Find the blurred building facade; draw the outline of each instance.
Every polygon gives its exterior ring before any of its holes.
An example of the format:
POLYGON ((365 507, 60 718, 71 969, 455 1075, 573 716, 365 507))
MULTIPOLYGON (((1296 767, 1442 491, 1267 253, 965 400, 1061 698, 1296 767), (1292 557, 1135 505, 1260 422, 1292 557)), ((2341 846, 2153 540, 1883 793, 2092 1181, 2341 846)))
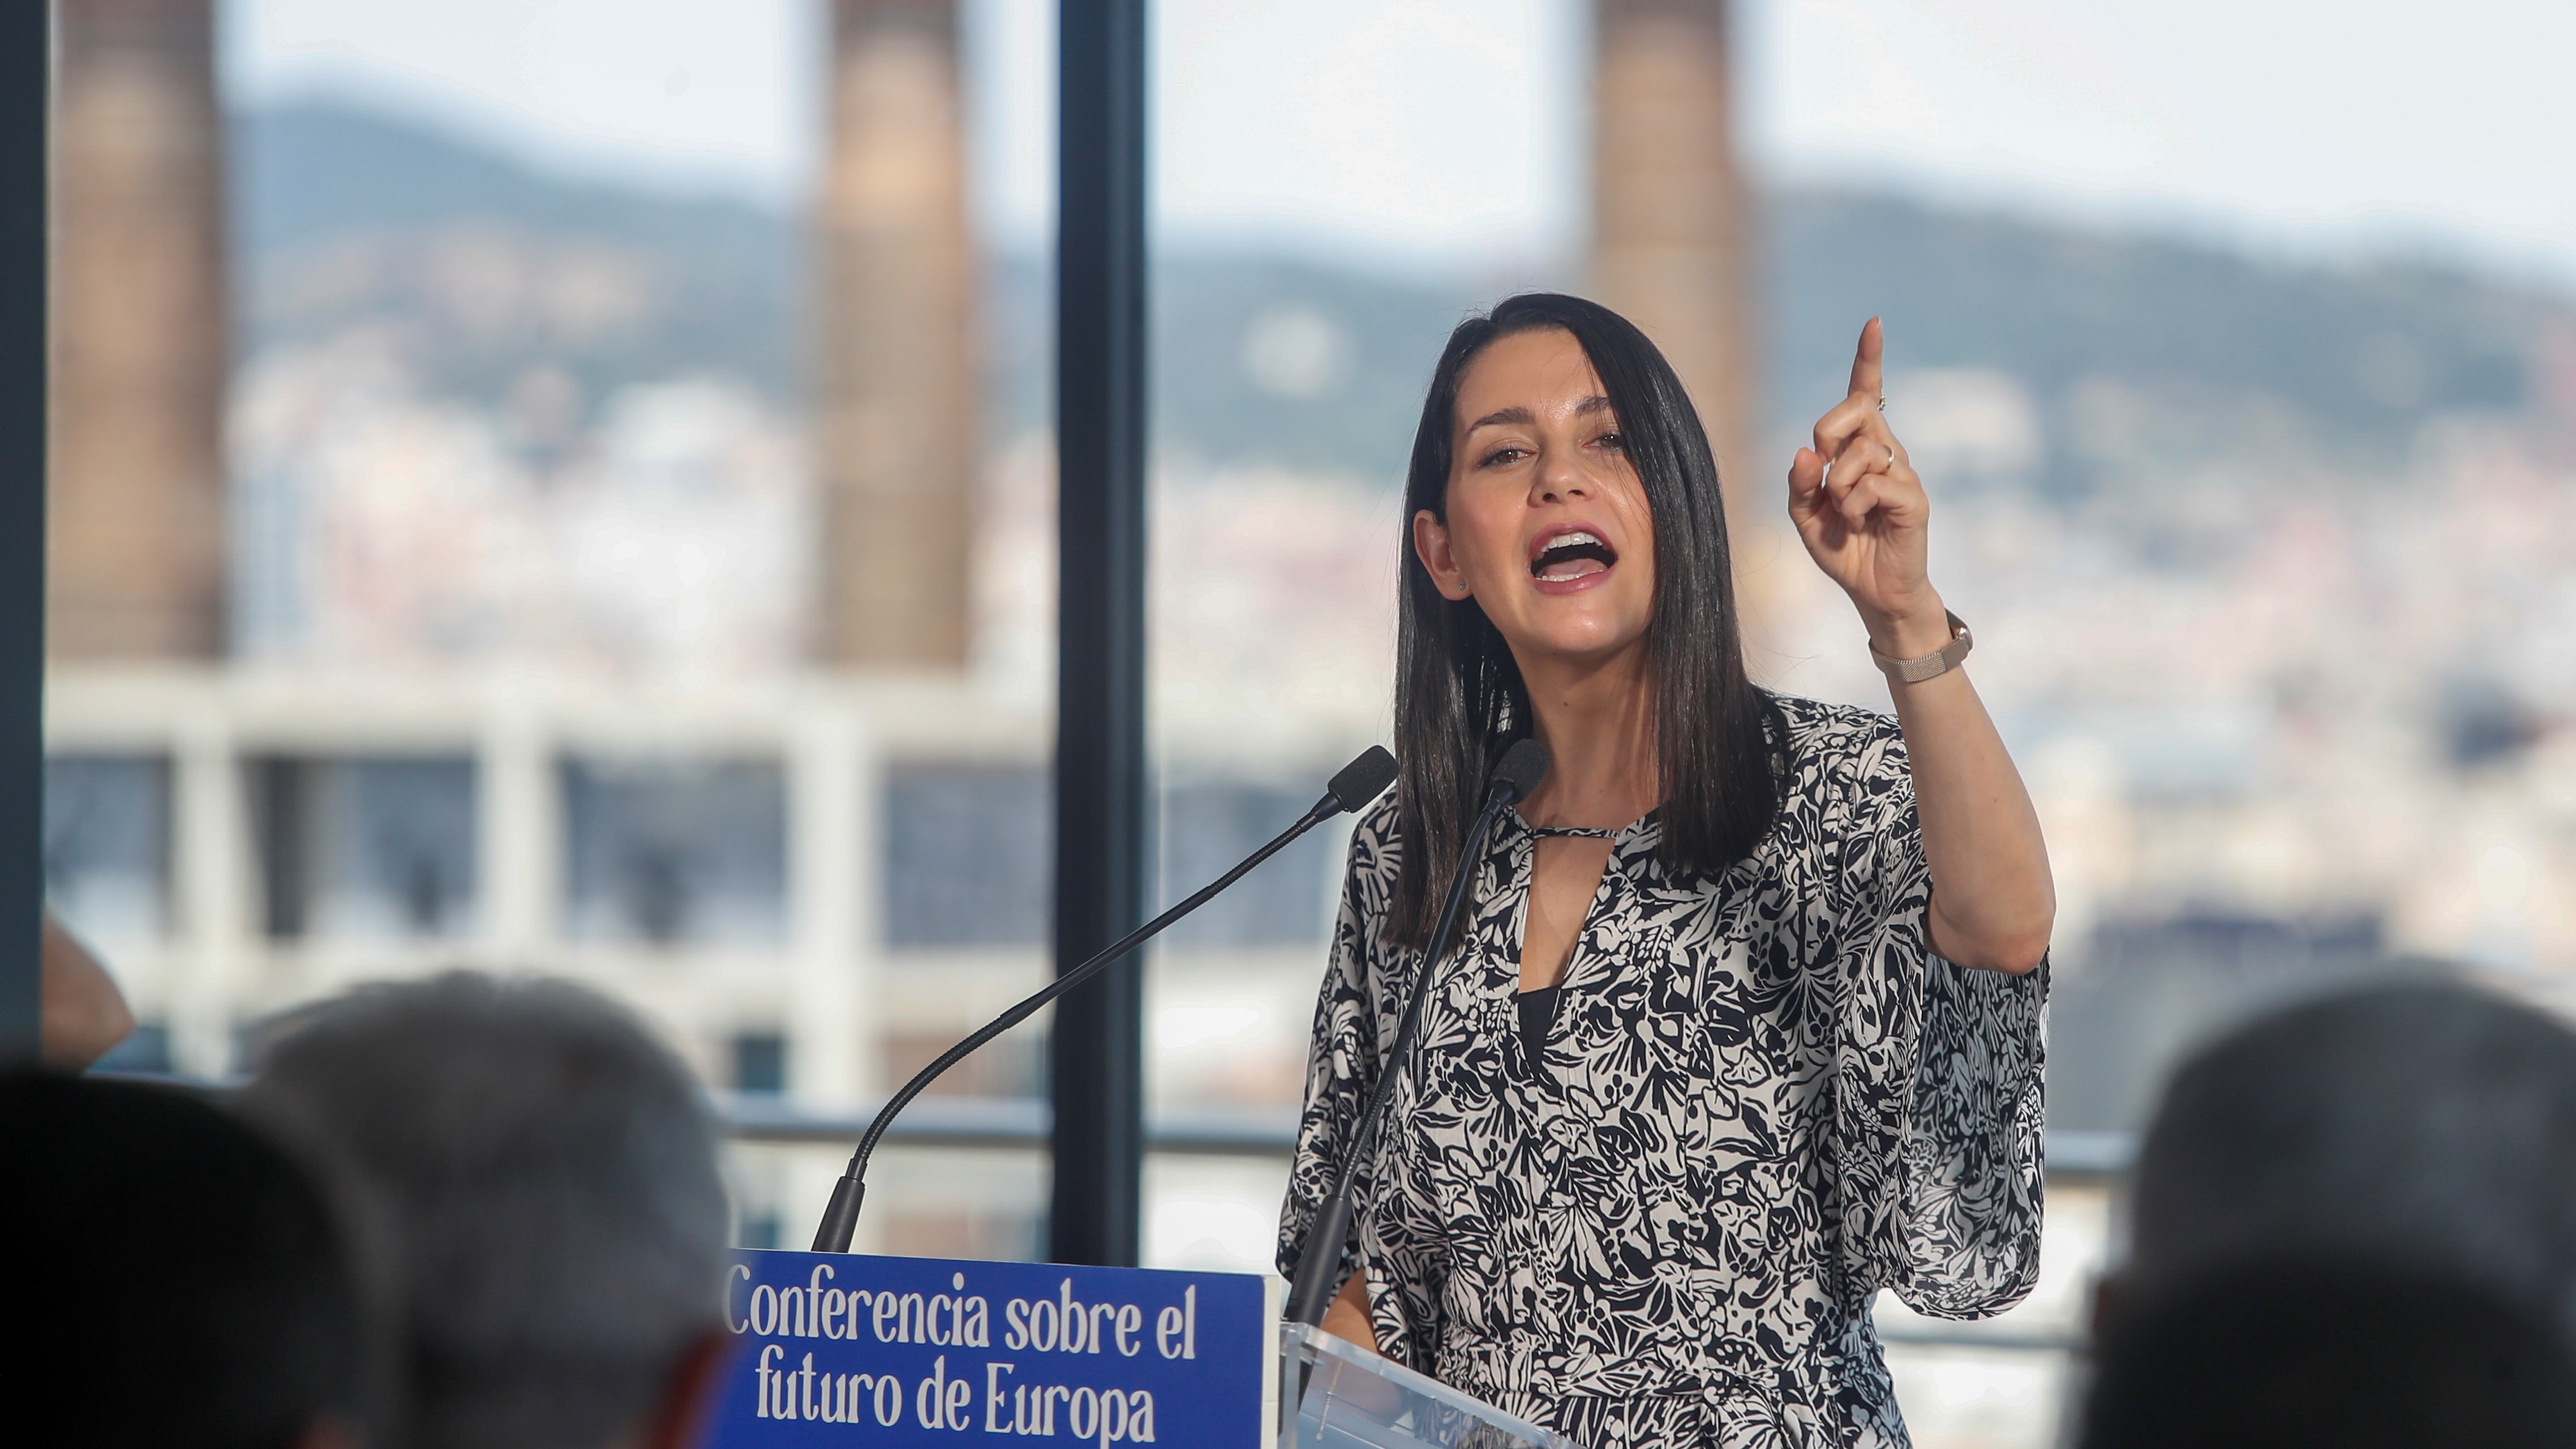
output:
MULTIPOLYGON (((323 115, 227 172, 210 0, 78 0, 66 6, 47 856, 54 905, 107 952, 145 1026, 120 1064, 216 1078, 242 1069, 267 1014, 365 980, 459 967, 572 975, 633 1003, 717 1088, 845 1111, 886 1090, 1048 970, 1047 624, 1028 606, 1051 592, 1051 466, 1042 443, 979 458, 975 249, 967 227, 956 5, 839 0, 829 5, 827 148, 805 248, 814 304, 777 311, 811 398, 720 349, 681 345, 652 360, 655 295, 711 270, 548 228, 548 209, 410 198, 306 241, 226 212, 228 198, 363 194, 375 176, 439 173, 444 160, 376 123, 323 115), (228 333, 231 234, 251 235, 243 337, 228 333)), ((1157 966, 1175 1045, 1164 1095, 1268 1105, 1294 1093, 1303 986, 1249 1008, 1235 978, 1307 979, 1334 893, 1331 840, 1314 839, 1190 925, 1157 966)), ((1345 706, 1246 737, 1216 717, 1181 727, 1162 843, 1175 873, 1213 874, 1299 812, 1313 780, 1367 740, 1345 706)), ((1028 1161, 910 1173, 868 1232, 882 1245, 961 1253, 1031 1252, 1040 1195, 1028 1161)), ((829 1154, 746 1154, 740 1187, 750 1235, 825 1190, 829 1154)), ((1020 1097, 1039 1091, 1042 1027, 1000 1042, 944 1089, 1020 1097)), ((1288 608, 1286 570, 1226 582, 1251 616, 1288 608)), ((663 236, 715 225, 676 211, 629 225, 663 236)), ((1241 535, 1241 520, 1175 507, 1183 525, 1241 535)), ((712 288, 715 309, 741 310, 741 278, 712 288)))

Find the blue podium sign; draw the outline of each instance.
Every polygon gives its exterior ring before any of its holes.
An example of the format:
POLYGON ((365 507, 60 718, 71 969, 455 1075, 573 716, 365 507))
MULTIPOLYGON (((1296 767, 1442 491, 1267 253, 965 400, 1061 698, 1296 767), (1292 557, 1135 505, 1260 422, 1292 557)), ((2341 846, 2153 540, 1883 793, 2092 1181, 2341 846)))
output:
POLYGON ((740 1249, 727 1279, 726 1325, 738 1337, 710 1442, 719 1449, 859 1443, 890 1446, 952 1446, 1010 1435, 1095 1444, 1168 1444, 1200 1449, 1258 1449, 1266 1443, 1265 1376, 1275 1361, 1264 1279, 1239 1275, 740 1249))

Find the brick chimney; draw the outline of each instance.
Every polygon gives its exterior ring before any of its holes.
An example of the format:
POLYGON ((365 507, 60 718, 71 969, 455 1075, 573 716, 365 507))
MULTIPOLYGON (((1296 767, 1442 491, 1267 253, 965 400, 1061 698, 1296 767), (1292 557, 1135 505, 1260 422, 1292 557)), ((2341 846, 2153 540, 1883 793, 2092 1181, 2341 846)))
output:
POLYGON ((1752 446, 1751 308, 1746 273, 1753 233, 1731 139, 1728 7, 1724 0, 1596 0, 1593 283, 1596 298, 1636 322, 1662 349, 1687 386, 1711 436, 1734 515, 1742 518, 1749 494, 1769 509, 1771 489, 1754 481, 1752 446))
POLYGON ((59 61, 54 163, 53 372, 49 548, 49 646, 60 659, 205 659, 223 652, 226 538, 222 417, 227 369, 223 127, 215 89, 211 0, 58 0, 59 61))
POLYGON ((817 231, 821 282, 818 413, 825 498, 818 653, 832 665, 955 668, 965 663, 970 642, 970 556, 974 457, 973 260, 967 225, 956 7, 953 0, 832 0, 830 142, 817 231))

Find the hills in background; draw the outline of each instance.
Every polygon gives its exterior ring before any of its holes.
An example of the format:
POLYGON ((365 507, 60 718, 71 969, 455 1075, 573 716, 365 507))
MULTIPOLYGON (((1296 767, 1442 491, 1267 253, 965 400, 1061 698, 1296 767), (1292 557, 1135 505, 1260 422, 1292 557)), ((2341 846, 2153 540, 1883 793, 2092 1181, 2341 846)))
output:
MULTIPOLYGON (((1762 200, 1765 418, 1784 437, 1839 395, 1858 321, 1885 315, 1902 369, 1975 369, 2016 382, 2042 419, 2084 416, 2084 391, 2110 385, 2150 415, 2159 452, 2319 451, 2366 472, 2442 414, 2518 412, 2548 393, 2549 339, 2576 332, 2569 298, 2430 265, 2304 266, 2189 244, 1939 210, 1896 197, 1788 189, 1762 200)), ((808 324, 806 250, 795 220, 738 203, 662 197, 541 175, 458 142, 348 109, 302 106, 244 114, 232 124, 240 349, 246 354, 359 325, 395 327, 423 380, 457 397, 500 403, 532 367, 567 370, 595 400, 623 385, 707 372, 742 379, 786 407, 798 405, 808 324)), ((1391 482, 1399 473, 1431 364, 1450 325, 1491 298, 1294 258, 1184 253, 1157 258, 1154 427, 1167 451, 1209 463, 1269 463, 1391 482)), ((986 426, 997 442, 1042 426, 1049 406, 1048 277, 1042 258, 988 258, 986 426)), ((2085 494, 2124 474, 2082 425, 2043 428, 2024 482, 2047 494, 2085 494)))
POLYGON ((463 396, 497 400, 528 366, 566 367, 599 396, 619 385, 708 372, 741 377, 777 399, 791 395, 797 380, 796 304, 802 272, 800 234, 780 217, 741 204, 676 199, 542 175, 470 146, 401 123, 337 107, 304 106, 236 115, 230 123, 231 239, 237 303, 235 350, 245 356, 359 325, 400 327, 411 362, 434 384, 463 396))

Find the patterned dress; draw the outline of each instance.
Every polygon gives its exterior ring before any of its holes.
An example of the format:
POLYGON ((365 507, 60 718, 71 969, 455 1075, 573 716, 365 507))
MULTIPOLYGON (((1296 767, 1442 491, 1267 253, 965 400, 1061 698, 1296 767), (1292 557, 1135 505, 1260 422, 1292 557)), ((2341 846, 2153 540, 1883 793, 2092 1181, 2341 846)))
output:
MULTIPOLYGON (((1713 881, 1675 881, 1657 863, 1654 815, 1617 832, 1538 1061, 1517 1030, 1518 959, 1537 833, 1508 811, 1485 852, 1460 941, 1427 1002, 1416 1064, 1400 1079, 1386 1131, 1361 1177, 1359 1222, 1345 1262, 1363 1264, 1381 1351, 1593 1449, 1907 1445, 1868 1309, 1881 1287, 1932 1316, 1973 1319, 2011 1307, 2036 1279, 2041 1212, 2042 1026, 2047 966, 2021 977, 1959 967, 1930 954, 1923 919, 1931 888, 1903 742, 1888 716, 1779 697, 1791 770, 1778 823, 1752 856, 1713 881)), ((1314 1031, 1303 1120, 1281 1231, 1281 1270, 1292 1267, 1371 1086, 1422 956, 1378 941, 1400 849, 1391 797, 1360 820, 1314 1031)))

